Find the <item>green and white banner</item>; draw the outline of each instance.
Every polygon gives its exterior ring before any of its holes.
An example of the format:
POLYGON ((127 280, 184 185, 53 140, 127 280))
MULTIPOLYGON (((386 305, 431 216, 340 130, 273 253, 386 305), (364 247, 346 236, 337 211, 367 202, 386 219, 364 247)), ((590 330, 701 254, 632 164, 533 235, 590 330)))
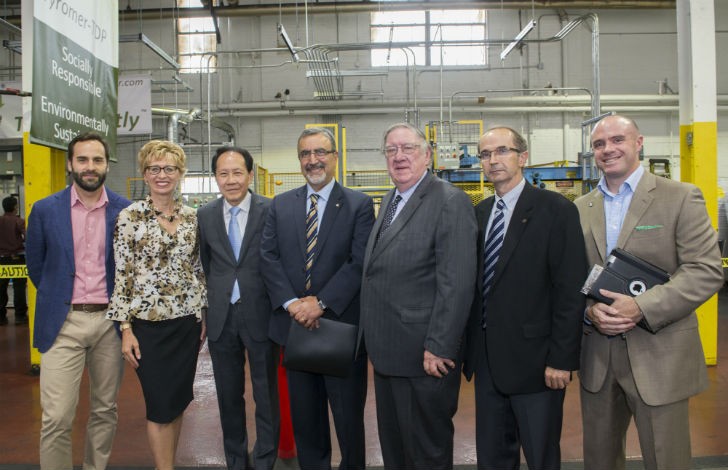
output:
POLYGON ((114 157, 116 145, 118 56, 118 0, 34 0, 33 45, 33 90, 30 140, 35 143, 65 149, 69 141, 79 133, 95 130, 107 140, 114 157))

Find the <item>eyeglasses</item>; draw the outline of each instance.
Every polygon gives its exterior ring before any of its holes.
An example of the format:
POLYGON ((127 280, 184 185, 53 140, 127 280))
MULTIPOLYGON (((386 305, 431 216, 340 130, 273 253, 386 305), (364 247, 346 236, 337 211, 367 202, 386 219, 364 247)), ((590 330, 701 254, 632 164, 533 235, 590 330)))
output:
POLYGON ((318 148, 313 150, 304 150, 300 151, 298 155, 299 159, 303 160, 309 158, 312 154, 320 158, 325 156, 336 152, 335 150, 329 150, 322 148, 318 148))
POLYGON ((417 149, 421 148, 421 145, 409 143, 409 144, 396 145, 388 146, 384 147, 383 151, 384 155, 388 158, 393 158, 397 153, 399 149, 404 155, 410 155, 414 154, 417 149))
POLYGON ((171 175, 180 169, 176 166, 168 165, 163 167, 159 166, 146 166, 145 171, 153 175, 159 175, 163 171, 167 175, 171 175))
POLYGON ((484 150, 480 152, 479 157, 484 160, 490 159, 494 155, 500 157, 506 156, 511 152, 515 152, 519 154, 523 152, 515 148, 503 146, 500 146, 491 151, 489 150, 484 150))

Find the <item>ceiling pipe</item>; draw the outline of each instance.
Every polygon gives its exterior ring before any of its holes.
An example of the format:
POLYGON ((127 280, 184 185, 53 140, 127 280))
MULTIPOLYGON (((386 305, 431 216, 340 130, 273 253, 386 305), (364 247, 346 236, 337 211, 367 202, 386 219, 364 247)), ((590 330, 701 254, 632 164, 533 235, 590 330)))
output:
MULTIPOLYGON (((529 89, 499 89, 480 91, 458 91, 451 94, 448 104, 449 113, 447 121, 452 122, 452 113, 453 101, 456 99, 465 99, 467 94, 470 99, 474 97, 477 99, 481 97, 485 100, 487 95, 490 95, 496 93, 506 93, 523 92, 540 93, 544 90, 531 88, 529 89)), ((572 92, 585 93, 589 95, 593 104, 593 98, 592 93, 588 88, 570 87, 559 87, 548 89, 554 92, 561 92, 564 94, 572 92)))
MULTIPOLYGON (((443 9, 447 10, 460 9, 531 9, 535 8, 558 9, 676 9, 676 0, 547 0, 505 1, 498 0, 482 1, 454 1, 372 2, 342 1, 327 3, 311 3, 307 5, 308 14, 331 14, 384 11, 413 11, 443 9)), ((169 8, 123 9, 119 10, 119 19, 128 21, 199 17, 209 15, 209 9, 202 7, 197 8, 169 8)), ((217 17, 238 17, 271 15, 294 14, 301 11, 300 1, 281 4, 223 6, 214 8, 217 17)))
MULTIPOLYGON (((167 116, 167 139, 173 142, 178 142, 178 128, 180 123, 185 124, 189 124, 196 120, 201 121, 207 119, 199 108, 194 108, 189 110, 169 108, 153 107, 152 110, 153 115, 160 116, 167 116)), ((209 121, 210 126, 215 128, 221 131, 227 135, 228 141, 234 144, 236 133, 234 128, 230 124, 223 120, 212 117, 209 121)))
MULTIPOLYGON (((400 113, 405 102, 401 100, 384 102, 365 102, 348 100, 334 103, 311 101, 286 102, 284 107, 279 103, 239 103, 220 106, 214 114, 217 118, 236 117, 253 117, 312 116, 330 114, 351 115, 362 114, 395 114, 400 113)), ((487 98, 485 103, 478 103, 475 95, 470 103, 462 103, 453 105, 452 109, 458 112, 494 114, 523 113, 584 113, 591 114, 591 96, 523 96, 487 98)), ((678 111, 678 95, 608 95, 602 97, 602 105, 606 110, 624 113, 661 113, 678 111)), ((439 100, 436 98, 420 99, 418 111, 439 113, 439 100)), ((718 110, 722 112, 728 111, 728 95, 719 95, 717 100, 718 110)))
MULTIPOLYGON (((291 100, 283 102, 276 101, 237 103, 224 103, 217 106, 217 115, 221 111, 280 111, 285 114, 314 108, 325 110, 328 115, 340 108, 372 109, 398 106, 401 108, 407 105, 406 100, 369 101, 363 100, 343 100, 335 102, 324 102, 316 100, 291 100)), ((485 103, 480 105, 483 108, 509 106, 528 106, 548 108, 559 106, 575 106, 588 105, 592 102, 590 96, 578 96, 564 95, 546 96, 535 95, 531 96, 485 97, 485 103)), ((635 95, 602 95, 603 106, 628 105, 632 106, 645 105, 673 106, 678 104, 678 95, 662 95, 639 94, 635 95)), ((439 104, 439 98, 420 98, 418 106, 432 107, 439 104)), ((718 95, 718 104, 728 105, 728 95, 718 95)), ((475 105, 478 99, 477 91, 473 91, 473 96, 469 97, 475 105)), ((482 96, 495 90, 481 92, 482 96)), ((539 92, 548 92, 548 89, 543 89, 539 92)), ((460 103, 467 98, 461 98, 460 103)))
POLYGON ((199 109, 186 110, 165 108, 152 107, 152 114, 167 116, 167 139, 172 142, 178 143, 178 128, 180 122, 187 123, 192 122, 200 113, 199 109))
MULTIPOLYGON (((538 113, 542 114, 561 113, 580 113, 586 115, 591 115, 591 109, 590 105, 552 107, 548 108, 536 107, 517 107, 491 108, 473 105, 475 106, 464 106, 456 108, 459 112, 470 113, 481 113, 491 115, 498 115, 520 113, 538 113)), ((322 109, 308 109, 287 112, 279 111, 239 111, 221 112, 214 114, 222 118, 234 117, 239 118, 257 118, 295 116, 317 116, 331 114, 330 110, 322 109)), ((611 111, 627 114, 662 113, 678 113, 679 106, 615 106, 607 108, 611 111)), ((337 110, 336 115, 372 115, 401 114, 403 108, 395 108, 391 107, 374 109, 346 108, 337 110)), ((431 112, 435 116, 439 111, 439 106, 431 106, 418 108, 419 113, 431 112)), ((718 112, 728 111, 728 106, 718 106, 718 112)))
MULTIPOLYGON (((551 0, 503 1, 499 0, 479 1, 454 1, 380 2, 360 2, 312 3, 307 6, 309 14, 334 14, 359 12, 427 10, 442 9, 448 10, 459 9, 531 9, 535 8, 550 9, 676 9, 676 0, 551 0)), ((159 20, 164 19, 192 18, 204 16, 209 16, 209 9, 204 7, 192 8, 174 8, 166 8, 120 9, 118 15, 120 21, 159 20)), ((300 12, 300 2, 294 3, 284 4, 223 6, 214 8, 217 18, 236 17, 251 17, 255 16, 293 14, 300 12)), ((5 21, 15 26, 21 26, 21 14, 4 16, 5 21)))

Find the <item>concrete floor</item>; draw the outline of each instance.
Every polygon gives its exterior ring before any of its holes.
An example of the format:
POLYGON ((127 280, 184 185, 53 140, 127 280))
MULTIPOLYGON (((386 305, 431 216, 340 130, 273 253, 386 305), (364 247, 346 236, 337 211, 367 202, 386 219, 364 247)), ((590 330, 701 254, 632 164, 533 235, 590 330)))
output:
MULTIPOLYGON (((16 326, 12 324, 0 328, 0 470, 22 470, 38 468, 38 441, 40 421, 38 378, 29 373, 28 325, 16 326)), ((708 371, 712 387, 690 401, 692 446, 695 469, 728 469, 728 326, 728 293, 724 288, 719 297, 719 364, 708 371)), ((218 410, 209 354, 205 348, 200 357, 195 385, 195 399, 186 412, 177 461, 178 468, 204 468, 224 466, 224 460, 218 410)), ((153 462, 146 438, 143 400, 137 378, 132 369, 127 366, 119 398, 119 425, 110 465, 113 470, 152 468, 153 462)), ((455 419, 455 464, 458 469, 475 469, 473 385, 463 381, 460 397, 460 406, 455 419)), ((581 426, 578 383, 569 386, 566 398, 562 446, 563 468, 567 470, 582 469, 581 426)), ((372 468, 381 468, 382 462, 376 427, 372 373, 365 413, 367 440, 367 464, 372 468)), ((84 379, 77 418, 74 428, 74 464, 80 465, 82 456, 83 430, 88 414, 87 401, 87 383, 84 379)), ((629 469, 642 468, 636 433, 633 427, 628 434, 629 469)), ((297 469, 295 459, 279 460, 277 469, 297 469)), ((248 402, 248 418, 253 417, 253 407, 248 402)), ((248 429, 254 433, 250 418, 248 429)), ((333 461, 338 462, 336 450, 333 461)))

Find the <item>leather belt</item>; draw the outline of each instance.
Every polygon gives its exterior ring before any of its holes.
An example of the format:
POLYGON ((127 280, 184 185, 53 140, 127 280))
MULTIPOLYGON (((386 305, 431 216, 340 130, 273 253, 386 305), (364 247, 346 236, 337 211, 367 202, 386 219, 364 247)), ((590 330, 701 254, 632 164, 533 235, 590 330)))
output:
POLYGON ((72 304, 72 311, 82 311, 86 313, 92 313, 102 311, 108 309, 108 304, 72 304))

